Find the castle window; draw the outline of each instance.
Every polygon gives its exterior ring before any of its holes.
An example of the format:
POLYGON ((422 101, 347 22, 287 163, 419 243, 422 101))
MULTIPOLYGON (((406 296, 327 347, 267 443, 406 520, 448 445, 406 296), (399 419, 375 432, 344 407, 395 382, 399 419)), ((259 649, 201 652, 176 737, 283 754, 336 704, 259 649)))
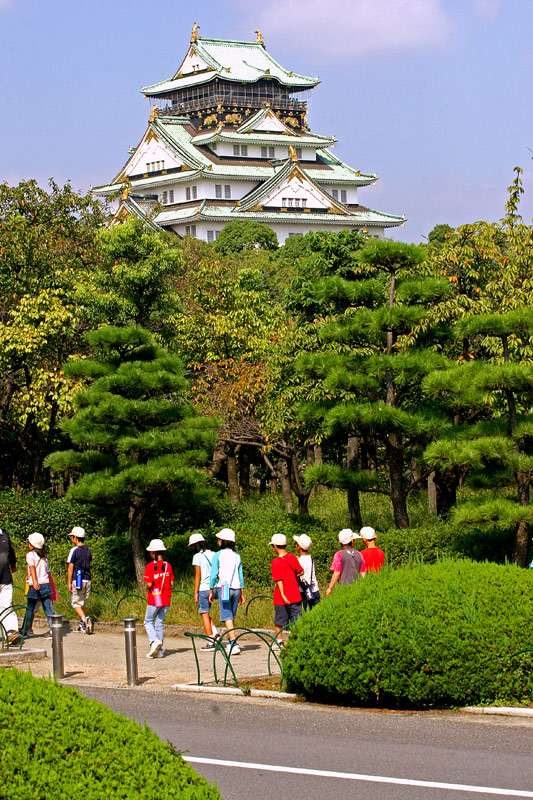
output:
POLYGON ((231 199, 231 185, 224 185, 224 198, 227 199, 231 199))
POLYGON ((214 240, 214 231, 212 230, 207 230, 207 241, 209 242, 213 242, 214 240))
POLYGON ((297 158, 301 160, 302 158, 302 148, 296 147, 295 150, 297 158))
POLYGON ((222 185, 215 185, 215 196, 217 199, 221 199, 222 197, 222 185))
POLYGON ((186 187, 185 193, 186 197, 186 200, 190 200, 191 198, 191 189, 190 187, 186 187))
POLYGON ((233 145, 233 155, 240 155, 240 146, 238 145, 233 145))
POLYGON ((174 203, 174 190, 169 190, 169 203, 174 203))
POLYGON ((307 199, 303 198, 305 199, 301 199, 301 205, 302 207, 306 207, 307 205, 307 199))
POLYGON ((347 191, 345 190, 341 190, 340 193, 340 198, 342 203, 346 203, 347 201, 347 191))
POLYGON ((275 158, 275 148, 270 146, 261 146, 261 157, 263 158, 267 158, 267 157, 271 159, 275 158))
POLYGON ((162 202, 163 204, 167 204, 168 200, 168 193, 167 191, 163 191, 162 196, 162 202))
POLYGON ((241 145, 241 156, 247 156, 248 154, 248 146, 246 145, 241 145))
POLYGON ((338 200, 338 190, 333 188, 331 193, 334 200, 338 200))
POLYGON ((216 232, 215 230, 215 240, 217 239, 220 233, 221 232, 217 230, 216 232))
POLYGON ((287 198, 287 203, 288 207, 293 207, 293 198, 287 198))
POLYGON ((191 189, 192 195, 192 199, 196 199, 197 197, 197 186, 193 186, 191 189))
POLYGON ((299 198, 295 198, 294 203, 295 207, 300 207, 300 200, 299 198))
POLYGON ((189 235, 193 237, 196 237, 196 225, 190 225, 185 228, 186 235, 189 235))

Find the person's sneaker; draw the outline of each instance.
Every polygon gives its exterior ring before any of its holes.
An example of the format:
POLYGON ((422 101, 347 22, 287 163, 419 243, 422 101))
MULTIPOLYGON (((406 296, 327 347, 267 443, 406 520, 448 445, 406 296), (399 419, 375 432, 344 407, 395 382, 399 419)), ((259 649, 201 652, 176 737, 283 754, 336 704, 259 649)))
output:
POLYGON ((153 658, 163 658, 164 656, 164 651, 162 647, 153 658))
POLYGON ((216 649, 214 640, 206 640, 203 645, 200 649, 202 651, 212 651, 216 649))
POLYGON ((85 626, 81 623, 80 623, 77 628, 74 629, 74 633, 75 632, 86 634, 87 632, 85 626))
POLYGON ((275 640, 275 641, 272 646, 272 650, 279 651, 284 647, 284 642, 281 640, 275 640))
POLYGON ((93 633, 93 621, 91 617, 87 616, 85 620, 85 624, 86 632, 89 635, 93 633))
POLYGON ((146 657, 153 658, 154 658, 158 652, 162 647, 162 643, 160 640, 156 639, 151 643, 151 647, 149 652, 146 657))
POLYGON ((231 656, 241 654, 241 651, 239 646, 238 643, 233 641, 234 642, 228 642, 228 643, 225 647, 226 650, 228 655, 231 656))
POLYGON ((45 634, 43 638, 46 639, 50 639, 50 641, 53 637, 52 631, 50 630, 45 634))
POLYGON ((21 641, 21 636, 19 632, 14 630, 7 632, 7 640, 9 645, 13 645, 21 641))
MULTIPOLYGON (((26 639, 35 636, 33 630, 27 630, 23 637, 26 639)), ((21 635, 23 634, 23 630, 21 629, 19 629, 19 634, 21 635)))

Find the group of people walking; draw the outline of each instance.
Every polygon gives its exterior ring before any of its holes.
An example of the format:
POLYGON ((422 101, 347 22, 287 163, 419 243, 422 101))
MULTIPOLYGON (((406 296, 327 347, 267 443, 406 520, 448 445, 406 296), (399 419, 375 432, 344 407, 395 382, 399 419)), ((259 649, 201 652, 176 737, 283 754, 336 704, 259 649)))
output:
MULTIPOLYGON (((239 604, 244 604, 244 580, 241 556, 236 552, 236 536, 232 529, 224 528, 217 533, 218 552, 211 551, 201 533, 194 533, 189 538, 189 547, 193 553, 194 581, 194 598, 201 616, 206 639, 202 651, 214 651, 219 633, 211 617, 212 604, 218 600, 220 621, 227 630, 226 651, 233 657, 241 652, 236 640, 235 619, 239 604)), ((51 638, 51 618, 54 613, 53 602, 59 598, 51 575, 43 535, 35 531, 27 539, 25 594, 26 598, 26 611, 21 629, 13 609, 13 573, 16 569, 16 554, 8 533, 0 528, 0 621, 11 645, 32 634, 33 617, 40 602, 49 623, 50 631, 46 636, 51 638)), ((275 649, 283 647, 282 631, 299 617, 303 610, 311 609, 321 601, 313 556, 309 553, 313 542, 307 534, 293 537, 297 554, 288 552, 286 534, 276 533, 269 543, 273 550, 271 573, 274 586, 273 600, 274 606, 275 649)), ((166 559, 166 547, 161 539, 153 539, 146 549, 150 559, 143 574, 148 597, 144 623, 150 646, 147 658, 162 658, 164 654, 164 621, 170 606, 174 579, 172 567, 166 559)), ((338 537, 341 548, 335 553, 330 568, 332 576, 325 594, 330 595, 336 584, 345 585, 352 583, 369 572, 378 572, 384 564, 385 554, 376 544, 377 535, 373 528, 365 526, 357 534, 350 529, 341 530, 338 537), (365 546, 360 552, 354 545, 356 539, 362 539, 365 546)), ((73 608, 79 619, 77 631, 86 634, 93 633, 93 621, 87 614, 87 602, 91 588, 91 552, 85 543, 85 529, 75 526, 69 534, 72 545, 67 560, 67 586, 73 608)))
MULTIPOLYGON (((44 535, 36 531, 27 537, 26 574, 24 585, 26 600, 26 609, 21 627, 19 629, 17 616, 13 608, 13 574, 17 569, 17 562, 15 550, 8 532, 0 528, 0 622, 10 645, 18 643, 23 635, 26 639, 33 635, 33 618, 40 602, 47 618, 49 629, 44 638, 52 638, 51 623, 54 612, 53 603, 60 598, 51 574, 46 551, 44 535)), ((67 584, 72 606, 79 618, 79 624, 76 630, 90 635, 93 630, 93 620, 87 615, 86 607, 91 585, 91 565, 92 555, 85 543, 85 530, 80 527, 74 527, 69 535, 72 545, 67 560, 67 584)))
MULTIPOLYGON (((201 651, 214 651, 219 632, 211 617, 212 604, 218 599, 220 621, 227 628, 227 641, 224 645, 228 655, 235 656, 242 652, 236 639, 235 620, 238 606, 244 604, 244 582, 241 556, 235 551, 236 535, 231 528, 223 528, 217 535, 218 552, 212 552, 202 534, 194 533, 189 538, 189 547, 193 553, 192 563, 194 568, 194 600, 201 616, 206 639, 201 651)), ((321 599, 314 561, 310 551, 312 540, 307 534, 293 537, 297 554, 288 552, 286 534, 273 534, 270 542, 274 555, 271 566, 271 573, 274 586, 273 602, 274 606, 275 650, 284 646, 282 631, 299 617, 303 610, 314 607, 321 599)), ((164 620, 169 608, 174 578, 171 566, 165 560, 166 547, 161 540, 152 540, 147 549, 151 559, 146 568, 144 578, 148 591, 147 606, 144 623, 150 644, 148 658, 162 657, 164 653, 164 620)), ((336 584, 345 585, 352 583, 367 573, 380 571, 385 561, 385 552, 376 545, 377 534, 373 528, 366 526, 358 533, 343 528, 338 537, 341 548, 335 553, 331 566, 332 576, 325 595, 330 595, 336 584), (365 547, 361 552, 353 546, 357 539, 363 540, 365 547)))

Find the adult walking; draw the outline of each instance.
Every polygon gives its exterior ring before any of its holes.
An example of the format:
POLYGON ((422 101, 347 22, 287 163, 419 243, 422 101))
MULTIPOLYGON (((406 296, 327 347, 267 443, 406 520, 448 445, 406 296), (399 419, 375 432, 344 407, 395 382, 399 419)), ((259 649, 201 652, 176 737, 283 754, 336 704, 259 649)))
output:
POLYGON ((163 657, 164 633, 164 621, 170 606, 174 577, 171 565, 164 558, 166 547, 161 539, 153 539, 146 548, 151 559, 146 567, 143 579, 148 590, 144 626, 149 639, 150 649, 146 657, 150 658, 163 657))
POLYGON ((13 601, 13 582, 12 573, 16 571, 16 554, 10 536, 8 532, 0 528, 0 621, 6 633, 9 644, 14 644, 20 641, 20 635, 18 631, 18 621, 15 612, 11 611, 3 616, 4 612, 12 607, 13 601))
POLYGON ((52 638, 51 618, 54 613, 51 597, 53 590, 50 584, 48 562, 46 555, 44 535, 34 531, 28 538, 28 552, 26 556, 26 561, 28 570, 27 579, 28 585, 26 614, 23 625, 23 633, 28 626, 34 615, 37 603, 40 599, 49 625, 49 631, 44 638, 52 638))

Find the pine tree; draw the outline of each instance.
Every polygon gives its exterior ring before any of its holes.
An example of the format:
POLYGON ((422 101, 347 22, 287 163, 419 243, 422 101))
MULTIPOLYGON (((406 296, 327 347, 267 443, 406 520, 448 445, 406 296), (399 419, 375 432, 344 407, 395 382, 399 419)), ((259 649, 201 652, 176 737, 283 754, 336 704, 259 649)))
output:
POLYGON ((78 360, 67 364, 64 371, 90 383, 75 396, 75 414, 62 422, 63 432, 70 437, 75 449, 55 452, 48 457, 47 464, 53 472, 68 470, 81 473, 81 477, 69 488, 67 496, 75 501, 116 509, 126 505, 129 509, 129 527, 137 578, 141 583, 144 571, 143 524, 149 514, 163 499, 171 501, 175 507, 205 503, 211 495, 202 468, 216 443, 217 423, 213 418, 199 416, 185 398, 186 385, 180 360, 157 345, 149 332, 139 327, 122 328, 107 326, 87 334, 88 343, 98 354, 96 359, 78 360))
POLYGON ((530 486, 533 475, 533 363, 524 359, 524 352, 530 348, 533 340, 533 309, 529 307, 501 313, 467 315, 456 324, 457 337, 474 349, 474 340, 483 342, 491 360, 475 359, 427 377, 423 386, 429 394, 443 402, 456 414, 467 410, 471 421, 451 427, 446 437, 430 445, 425 454, 426 461, 444 472, 455 471, 467 476, 470 486, 496 489, 491 499, 478 499, 461 504, 454 512, 455 523, 463 525, 475 525, 480 528, 516 528, 513 556, 514 563, 523 567, 528 565, 529 524, 533 519, 533 508, 530 504, 530 486), (514 485, 514 496, 509 498, 509 489, 514 485), (499 342, 499 354, 494 344, 499 342))
MULTIPOLYGON (((323 298, 336 301, 338 314, 322 325, 321 336, 329 351, 301 358, 299 364, 302 370, 320 376, 330 402, 304 407, 303 412, 307 419, 318 421, 330 435, 342 434, 357 438, 366 452, 373 451, 384 459, 373 470, 361 469, 365 465, 359 457, 359 466, 352 456, 350 468, 324 465, 309 471, 310 477, 320 483, 332 483, 349 488, 382 492, 390 495, 396 527, 408 528, 407 495, 420 481, 408 479, 408 462, 421 446, 428 443, 446 421, 421 398, 421 382, 423 377, 446 363, 444 357, 420 345, 409 347, 410 332, 427 315, 427 307, 449 291, 449 283, 439 278, 417 278, 417 268, 426 255, 423 247, 385 240, 370 243, 358 254, 358 268, 350 281, 334 276, 316 287, 323 298), (385 468, 388 486, 383 479, 385 468)), ((426 340, 441 334, 438 330, 427 329, 426 340)))

